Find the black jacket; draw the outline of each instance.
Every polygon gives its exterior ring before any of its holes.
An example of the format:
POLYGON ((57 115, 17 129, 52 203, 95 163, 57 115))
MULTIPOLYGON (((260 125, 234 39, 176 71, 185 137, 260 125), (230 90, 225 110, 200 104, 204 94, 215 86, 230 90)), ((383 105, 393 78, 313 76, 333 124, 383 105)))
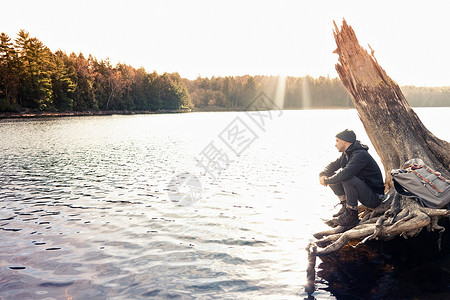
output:
POLYGON ((381 172, 377 164, 373 158, 368 152, 368 147, 362 144, 358 141, 356 141, 335 161, 330 163, 319 175, 328 177, 325 181, 326 184, 336 184, 351 179, 354 175, 364 181, 372 190, 378 194, 384 194, 384 185, 381 172))

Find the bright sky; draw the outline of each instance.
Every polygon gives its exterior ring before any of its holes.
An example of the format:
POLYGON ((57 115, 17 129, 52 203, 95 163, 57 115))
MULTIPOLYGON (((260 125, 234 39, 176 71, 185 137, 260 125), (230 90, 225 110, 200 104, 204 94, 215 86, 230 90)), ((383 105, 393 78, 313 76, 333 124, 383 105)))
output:
POLYGON ((338 77, 334 67, 338 55, 331 53, 335 48, 333 33, 333 19, 340 25, 343 18, 354 28, 361 45, 367 49, 368 42, 375 51, 375 57, 391 78, 401 85, 432 86, 450 86, 450 1, 382 0, 373 1, 355 0, 308 0, 261 0, 257 1, 233 0, 157 0, 110 0, 106 1, 88 0, 67 1, 61 0, 0 0, 0 30, 14 39, 21 28, 40 40, 53 51, 59 50, 94 55, 98 60, 109 58, 113 64, 120 61, 138 68, 143 67, 149 72, 179 72, 181 76, 188 78, 235 75, 258 75, 323 76, 338 77))

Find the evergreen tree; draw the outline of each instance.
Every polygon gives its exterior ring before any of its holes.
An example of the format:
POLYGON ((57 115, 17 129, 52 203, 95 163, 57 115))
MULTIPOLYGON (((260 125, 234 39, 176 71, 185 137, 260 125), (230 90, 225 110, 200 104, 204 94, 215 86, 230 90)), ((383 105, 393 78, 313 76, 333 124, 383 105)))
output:
POLYGON ((52 74, 53 102, 55 106, 58 110, 62 110, 67 111, 73 110, 74 106, 74 102, 73 98, 76 87, 76 85, 73 81, 70 75, 74 76, 74 69, 71 65, 68 57, 65 53, 61 51, 57 51, 53 57, 55 67, 52 74))
POLYGON ((250 76, 249 75, 246 79, 246 81, 243 88, 243 105, 247 107, 256 95, 256 85, 255 78, 250 76))
POLYGON ((127 110, 135 110, 136 108, 131 92, 134 82, 136 70, 133 67, 122 64, 119 63, 116 67, 120 81, 120 89, 117 93, 118 101, 118 109, 127 110))
POLYGON ((96 90, 94 87, 94 82, 96 73, 94 69, 95 61, 90 55, 88 59, 86 59, 81 52, 78 56, 73 53, 70 55, 71 67, 72 65, 71 71, 69 71, 70 76, 73 82, 76 86, 73 95, 73 109, 77 111, 94 110, 98 110, 99 106, 97 101, 97 97, 96 90))
POLYGON ((169 74, 165 73, 157 79, 157 85, 163 109, 173 110, 182 109, 189 109, 193 107, 189 94, 186 88, 182 83, 181 76, 177 73, 169 74))
POLYGON ((10 111, 16 109, 17 93, 19 85, 19 79, 17 69, 17 54, 14 48, 14 46, 10 39, 5 33, 1 33, 0 36, 0 111, 10 111))
POLYGON ((15 40, 18 51, 19 72, 20 80, 19 97, 21 100, 23 106, 40 110, 47 110, 52 108, 52 93, 51 72, 53 67, 51 57, 52 59, 52 54, 50 50, 44 46, 42 42, 35 38, 30 37, 29 33, 24 30, 20 30, 17 39, 15 40))
POLYGON ((159 85, 159 77, 157 73, 153 72, 147 75, 147 80, 145 86, 145 93, 147 101, 147 106, 149 110, 156 111, 162 109, 163 107, 162 98, 161 100, 159 85))
POLYGON ((98 102, 99 108, 103 110, 106 109, 108 103, 108 99, 110 99, 109 82, 109 78, 112 71, 112 67, 109 60, 103 61, 102 59, 99 63, 97 60, 94 60, 94 77, 95 75, 94 86, 95 96, 98 102))
POLYGON ((141 69, 136 70, 134 76, 129 94, 134 104, 136 110, 145 110, 149 109, 148 106, 148 100, 145 93, 145 88, 148 83, 148 79, 144 68, 139 68, 141 69))

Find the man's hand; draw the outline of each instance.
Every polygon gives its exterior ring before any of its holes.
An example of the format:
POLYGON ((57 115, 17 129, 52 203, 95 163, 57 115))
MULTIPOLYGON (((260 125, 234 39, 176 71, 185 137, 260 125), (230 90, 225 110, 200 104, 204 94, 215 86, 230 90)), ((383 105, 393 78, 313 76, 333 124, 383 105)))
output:
POLYGON ((325 180, 325 179, 329 178, 326 176, 321 176, 319 179, 321 185, 325 186, 329 185, 324 182, 325 180))

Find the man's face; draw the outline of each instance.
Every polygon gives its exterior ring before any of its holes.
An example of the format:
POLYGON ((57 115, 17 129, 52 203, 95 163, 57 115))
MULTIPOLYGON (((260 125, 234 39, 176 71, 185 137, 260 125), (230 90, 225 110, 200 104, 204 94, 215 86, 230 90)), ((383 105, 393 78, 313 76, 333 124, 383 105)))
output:
POLYGON ((336 138, 336 142, 335 146, 339 152, 344 152, 346 149, 346 142, 338 138, 336 138))

